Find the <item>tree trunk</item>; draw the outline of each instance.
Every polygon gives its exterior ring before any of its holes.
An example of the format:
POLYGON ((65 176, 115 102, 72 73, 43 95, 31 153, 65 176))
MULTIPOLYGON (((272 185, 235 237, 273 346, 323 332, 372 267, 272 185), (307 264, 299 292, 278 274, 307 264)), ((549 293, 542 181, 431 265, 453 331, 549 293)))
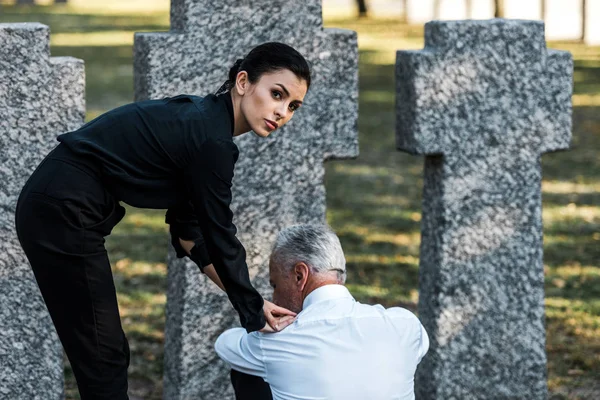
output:
POLYGON ((359 17, 366 17, 368 13, 367 7, 366 0, 357 0, 358 14, 359 17))
POLYGON ((546 19, 546 0, 540 0, 540 2, 541 18, 544 22, 546 19))
POLYGON ((494 1, 495 5, 495 18, 504 18, 505 16, 504 0, 496 0, 494 1))
POLYGON ((434 0, 434 19, 436 20, 440 19, 441 9, 441 4, 440 0, 434 0))
POLYGON ((587 13, 587 4, 586 0, 582 0, 582 19, 581 38, 581 42, 585 42, 586 37, 586 33, 587 13))

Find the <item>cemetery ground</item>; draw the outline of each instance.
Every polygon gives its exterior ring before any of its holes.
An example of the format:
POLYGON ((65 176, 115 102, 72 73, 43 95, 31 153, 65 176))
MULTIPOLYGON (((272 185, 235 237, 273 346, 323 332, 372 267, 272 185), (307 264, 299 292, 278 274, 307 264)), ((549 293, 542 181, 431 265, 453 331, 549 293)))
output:
MULTIPOLYGON (((415 311, 418 298, 418 274, 423 158, 395 151, 394 66, 396 49, 423 48, 423 29, 419 26, 408 26, 391 19, 345 19, 337 17, 325 7, 325 26, 351 29, 358 32, 360 52, 359 140, 360 156, 355 160, 329 162, 326 169, 327 219, 341 239, 348 261, 348 287, 359 301, 393 306, 400 305, 415 311)), ((550 43, 550 47, 571 51, 575 60, 573 111, 573 138, 571 150, 543 156, 543 206, 548 378, 552 399, 583 399, 600 398, 600 156, 600 47, 587 47, 577 43, 550 43)), ((72 56, 85 60, 87 113, 88 120, 107 110, 133 100, 132 33, 143 31, 165 31, 169 29, 168 1, 158 0, 121 2, 120 8, 106 11, 109 0, 73 1, 67 6, 14 7, 8 0, 0 0, 0 22, 37 21, 51 26, 51 56, 72 56)), ((169 241, 163 211, 143 210, 128 207, 127 215, 107 240, 124 327, 129 339, 132 355, 130 371, 131 393, 143 399, 161 399, 166 291, 166 252, 169 241)), ((74 379, 67 365, 66 374, 67 398, 78 398, 74 379)))

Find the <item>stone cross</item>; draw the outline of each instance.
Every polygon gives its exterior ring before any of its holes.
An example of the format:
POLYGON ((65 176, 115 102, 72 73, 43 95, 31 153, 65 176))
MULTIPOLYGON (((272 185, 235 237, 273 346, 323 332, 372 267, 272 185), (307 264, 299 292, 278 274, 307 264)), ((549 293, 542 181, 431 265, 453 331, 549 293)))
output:
POLYGON ((2 210, 0 217, 0 398, 12 399, 23 398, 63 399, 63 366, 62 349, 33 275, 15 233, 14 214, 19 194, 27 179, 46 154, 59 143, 55 139, 58 134, 74 129, 82 124, 85 116, 84 81, 84 61, 69 57, 50 57, 48 27, 37 23, 0 24, 0 206, 2 210))
MULTIPOLYGON (((324 160, 356 157, 358 153, 357 120, 358 70, 357 38, 354 32, 337 29, 323 29, 321 0, 290 2, 286 0, 173 0, 171 6, 171 31, 167 33, 137 33, 134 39, 136 99, 157 98, 184 93, 203 95, 216 91, 225 80, 230 66, 256 45, 269 41, 280 41, 291 45, 307 57, 313 68, 313 81, 303 107, 287 125, 267 139, 261 139, 249 132, 236 140, 241 152, 235 173, 232 207, 239 237, 247 251, 247 259, 253 284, 264 295, 269 295, 267 260, 277 232, 290 224, 325 222, 324 160)), ((213 346, 218 335, 227 328, 238 325, 238 317, 225 296, 192 265, 184 265, 170 254, 168 277, 164 391, 166 399, 194 398, 221 399, 231 396, 228 370, 215 354, 213 346)))
POLYGON ((545 399, 547 394, 544 313, 544 293, 541 203, 541 154, 568 148, 571 136, 571 101, 573 64, 570 53, 546 50, 543 22, 494 19, 486 21, 434 21, 427 24, 425 30, 425 49, 418 51, 398 51, 396 67, 397 113, 397 146, 401 151, 426 155, 423 199, 419 315, 431 338, 431 346, 417 373, 417 397, 423 399, 505 399, 512 398, 545 399))

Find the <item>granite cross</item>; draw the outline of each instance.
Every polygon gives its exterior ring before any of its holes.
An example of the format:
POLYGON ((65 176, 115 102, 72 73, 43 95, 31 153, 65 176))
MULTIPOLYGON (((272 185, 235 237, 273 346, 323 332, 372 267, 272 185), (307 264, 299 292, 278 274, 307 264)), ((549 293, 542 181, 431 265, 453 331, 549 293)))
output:
MULTIPOLYGON (((256 45, 269 41, 280 41, 291 45, 307 57, 313 68, 313 82, 301 111, 296 114, 290 123, 267 139, 260 139, 249 133, 236 140, 241 154, 236 166, 232 207, 239 236, 247 251, 247 259, 254 285, 264 294, 268 294, 268 274, 267 261, 276 233, 285 226, 296 223, 325 222, 324 160, 356 157, 358 152, 357 124, 358 62, 356 33, 350 31, 322 28, 321 1, 253 0, 173 0, 171 6, 171 31, 167 33, 138 33, 135 37, 135 78, 137 99, 154 98, 185 93, 202 95, 215 91, 226 78, 229 67, 256 45)), ((168 276, 164 392, 167 399, 179 399, 193 397, 219 400, 231 395, 228 372, 214 352, 213 345, 218 335, 225 329, 237 324, 237 316, 224 295, 210 282, 200 276, 196 267, 183 265, 170 254, 168 276)))
POLYGON ((0 217, 0 398, 12 399, 25 398, 63 399, 63 362, 61 346, 27 260, 21 248, 15 232, 14 215, 18 196, 28 177, 41 160, 57 143, 55 139, 58 134, 78 127, 83 123, 85 114, 84 89, 85 84, 83 61, 69 57, 50 57, 48 27, 35 23, 0 24, 0 161, 0 206, 2 210, 0 217))
POLYGON ((398 51, 396 64, 397 116, 397 148, 410 153, 426 155, 423 199, 419 315, 431 337, 431 347, 417 374, 417 394, 422 399, 470 398, 474 399, 513 398, 544 399, 547 394, 544 315, 544 292, 541 205, 541 154, 568 148, 571 135, 572 58, 568 52, 546 50, 543 22, 494 19, 486 21, 434 21, 427 24, 425 30, 425 48, 420 51, 398 51))

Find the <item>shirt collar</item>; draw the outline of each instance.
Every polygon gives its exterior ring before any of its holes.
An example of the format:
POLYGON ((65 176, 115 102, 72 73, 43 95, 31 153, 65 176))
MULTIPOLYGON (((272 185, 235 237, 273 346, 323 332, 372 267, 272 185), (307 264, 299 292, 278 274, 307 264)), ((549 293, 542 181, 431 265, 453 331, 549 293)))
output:
POLYGON ((336 299, 343 298, 353 298, 349 291, 345 286, 337 284, 329 284, 320 287, 312 291, 304 300, 303 305, 303 309, 310 307, 310 306, 323 301, 336 299))
POLYGON ((231 93, 229 91, 218 96, 218 97, 224 100, 226 107, 226 108, 230 117, 231 127, 231 133, 233 136, 234 130, 234 114, 233 105, 231 97, 231 93))

